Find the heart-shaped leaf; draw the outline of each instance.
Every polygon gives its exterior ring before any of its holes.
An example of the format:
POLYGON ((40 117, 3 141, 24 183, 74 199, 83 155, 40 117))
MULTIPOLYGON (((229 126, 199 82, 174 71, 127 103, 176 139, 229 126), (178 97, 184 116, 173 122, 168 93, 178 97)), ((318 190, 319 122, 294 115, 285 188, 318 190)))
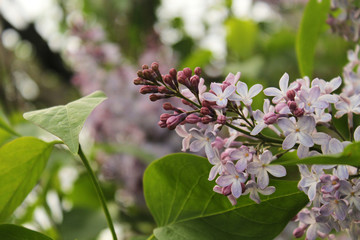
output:
POLYGON ((298 32, 297 36, 296 45, 296 50, 299 68, 302 76, 312 76, 314 61, 315 47, 321 31, 323 27, 326 23, 326 21, 330 7, 330 0, 324 0, 320 1, 316 0, 310 0, 307 5, 304 12, 298 32))
POLYGON ((51 238, 44 235, 40 233, 20 226, 9 224, 2 224, 4 225, 0 225, 0 233, 1 239, 8 240, 51 240, 51 238))
POLYGON ((78 152, 79 144, 79 134, 81 130, 86 119, 96 106, 106 99, 106 97, 104 93, 100 91, 96 91, 96 92, 72 102, 71 102, 66 105, 62 106, 57 106, 49 108, 25 113, 24 118, 30 121, 48 131, 63 140, 64 144, 68 146, 71 152, 75 154, 78 152))
POLYGON ((207 239, 272 239, 278 235, 286 225, 290 219, 294 217, 298 211, 304 207, 308 201, 308 197, 297 189, 297 182, 291 181, 272 181, 271 185, 276 187, 276 192, 269 196, 262 196, 262 204, 257 204, 245 196, 239 197, 237 206, 232 206, 225 196, 213 192, 214 183, 207 180, 211 166, 207 159, 198 156, 187 154, 172 154, 154 162, 148 167, 144 175, 144 193, 147 204, 158 226, 154 231, 155 237, 160 240, 167 239, 177 240, 194 239, 198 240, 207 239))
POLYGON ((356 142, 351 144, 346 147, 342 153, 331 155, 321 155, 315 156, 299 159, 295 151, 287 153, 278 159, 272 162, 271 164, 280 164, 286 166, 301 164, 315 164, 324 165, 328 164, 332 165, 334 164, 349 165, 357 167, 360 167, 360 142, 356 142))
POLYGON ((6 220, 21 203, 36 184, 44 168, 51 153, 54 143, 47 143, 36 138, 32 137, 20 137, 4 145, 0 149, 0 208, 0 222, 6 220))

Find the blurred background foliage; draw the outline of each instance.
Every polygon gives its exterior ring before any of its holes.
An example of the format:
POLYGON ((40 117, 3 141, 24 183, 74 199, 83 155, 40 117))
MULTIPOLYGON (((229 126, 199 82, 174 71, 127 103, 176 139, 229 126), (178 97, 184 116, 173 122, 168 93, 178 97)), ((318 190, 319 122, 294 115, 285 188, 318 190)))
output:
MULTIPOLYGON (((0 4, 0 27, 1 31, 0 58, 0 100, 1 104, 0 119, 9 123, 22 135, 30 135, 48 139, 52 137, 22 119, 22 112, 66 103, 98 89, 105 91, 109 99, 92 114, 82 133, 81 142, 98 173, 121 239, 144 239, 151 234, 154 223, 145 205, 142 193, 142 175, 145 168, 151 161, 168 153, 181 151, 180 140, 172 132, 156 127, 162 104, 150 103, 145 96, 140 96, 132 81, 141 65, 157 61, 164 75, 171 67, 180 68, 201 66, 206 83, 223 80, 229 72, 241 72, 241 80, 251 85, 258 83, 268 86, 278 86, 278 81, 285 71, 289 73, 291 81, 301 77, 296 63, 295 44, 296 34, 306 1, 298 0, 287 1, 215 0, 180 1, 172 0, 33 0, 2 0, 0 4)), ((79 160, 62 149, 55 149, 42 179, 20 208, 15 213, 12 221, 43 232, 56 239, 110 239, 97 197, 79 160)), ((331 33, 329 27, 325 27, 316 48, 314 76, 327 80, 340 75, 346 62, 346 51, 355 45, 331 33)), ((14 137, 0 129, 0 145, 4 144, 14 137)), ((262 108, 262 96, 257 96, 254 108, 262 108)))

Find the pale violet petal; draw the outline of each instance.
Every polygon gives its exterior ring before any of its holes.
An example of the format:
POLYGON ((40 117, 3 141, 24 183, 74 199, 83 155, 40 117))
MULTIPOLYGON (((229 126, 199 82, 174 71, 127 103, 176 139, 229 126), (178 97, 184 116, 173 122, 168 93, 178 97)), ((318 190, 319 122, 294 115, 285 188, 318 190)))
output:
POLYGON ((235 92, 235 87, 231 85, 227 87, 226 88, 223 93, 223 97, 226 98, 227 98, 235 92))
POLYGON ((296 134, 294 133, 292 133, 288 135, 285 139, 282 144, 282 148, 285 150, 291 149, 296 143, 296 134))
POLYGON ((335 154, 340 153, 342 152, 344 148, 342 143, 337 139, 336 138, 332 138, 329 143, 329 147, 330 153, 335 154))
POLYGON ((218 96, 222 94, 223 92, 221 86, 217 83, 211 83, 210 87, 213 92, 218 96))
POLYGON ((281 96, 282 94, 280 90, 276 88, 272 87, 268 87, 270 88, 263 89, 265 90, 263 91, 266 96, 281 96))
POLYGON ((258 172, 257 176, 257 180, 258 186, 262 189, 263 189, 268 186, 269 182, 269 177, 266 171, 264 170, 262 170, 258 172))
POLYGON ((298 132, 297 134, 299 142, 306 147, 311 147, 315 144, 314 143, 310 135, 306 133, 302 132, 298 132))
POLYGON ((359 126, 355 129, 354 133, 354 137, 355 141, 360 141, 360 126, 359 126))
POLYGON ((267 128, 267 125, 266 124, 262 122, 263 123, 260 123, 254 127, 255 128, 251 131, 250 135, 253 135, 254 136, 261 132, 266 126, 267 128))
POLYGON ((248 88, 246 83, 239 81, 236 86, 237 86, 237 91, 241 97, 246 97, 248 93, 248 88))
POLYGON ((272 175, 276 177, 282 177, 286 176, 286 171, 285 167, 284 167, 280 165, 268 165, 267 167, 266 165, 266 170, 272 175))
POLYGON ((263 189, 258 189, 258 192, 264 195, 270 195, 274 193, 276 189, 274 186, 271 186, 267 187, 263 189))
POLYGON ((295 130, 295 125, 292 121, 287 118, 281 118, 278 120, 278 124, 281 129, 285 132, 291 131, 295 130))
POLYGON ((215 95, 211 93, 207 92, 203 94, 203 99, 207 101, 213 102, 218 100, 219 98, 215 95))
POLYGON ((238 181, 234 181, 231 187, 232 194, 235 198, 239 198, 240 197, 242 193, 242 189, 241 182, 237 180, 238 181))
POLYGON ((282 92, 286 93, 287 89, 288 89, 289 75, 286 73, 284 73, 279 82, 279 85, 282 92))
POLYGON ((219 186, 224 187, 228 186, 234 182, 234 177, 231 175, 225 175, 218 177, 216 181, 216 182, 219 186))
POLYGON ((259 94, 263 88, 264 87, 260 84, 256 84, 250 88, 248 96, 250 97, 248 98, 252 98, 259 94))
POLYGON ((210 181, 214 180, 216 176, 219 172, 220 168, 221 170, 221 165, 219 164, 215 165, 211 168, 211 170, 210 171, 208 180, 210 181))
POLYGON ((206 144, 206 142, 201 140, 197 140, 193 141, 190 145, 190 151, 195 152, 197 152, 201 150, 206 144))

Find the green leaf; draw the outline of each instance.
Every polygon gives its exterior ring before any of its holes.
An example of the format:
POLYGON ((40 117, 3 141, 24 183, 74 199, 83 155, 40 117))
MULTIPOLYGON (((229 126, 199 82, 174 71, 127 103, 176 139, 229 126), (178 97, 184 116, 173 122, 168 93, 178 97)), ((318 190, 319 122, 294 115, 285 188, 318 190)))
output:
POLYGON ((79 134, 81 130, 86 119, 96 106, 106 99, 106 97, 104 93, 100 91, 96 91, 96 92, 72 102, 71 102, 64 106, 57 106, 41 110, 34 111, 25 113, 24 118, 30 121, 39 126, 63 140, 64 144, 68 146, 71 152, 75 154, 78 152, 79 144, 79 134))
POLYGON ((296 43, 296 50, 297 56, 300 72, 302 76, 307 76, 311 77, 313 70, 315 49, 318 38, 323 27, 326 23, 327 15, 329 11, 330 7, 330 0, 322 0, 321 2, 317 0, 310 0, 307 5, 304 12, 302 20, 298 31, 296 43))
POLYGON ((0 222, 6 220, 21 203, 36 184, 41 175, 44 168, 51 153, 54 143, 47 143, 33 137, 20 137, 4 145, 0 149, 0 190, 1 194, 0 201, 0 222))
POLYGON ((258 26, 254 21, 250 20, 243 20, 234 18, 230 18, 226 23, 226 27, 227 33, 226 39, 229 49, 243 59, 251 56, 254 50, 256 41, 256 37, 258 32, 258 26))
POLYGON ((194 239, 198 240, 207 239, 272 239, 277 236, 296 213, 305 206, 308 200, 306 196, 297 189, 297 181, 272 181, 271 185, 276 187, 276 192, 269 196, 262 196, 262 204, 257 204, 246 196, 241 196, 236 206, 232 206, 225 196, 215 193, 212 189, 215 184, 207 180, 211 166, 207 159, 198 156, 187 154, 172 154, 153 162, 147 169, 144 175, 144 193, 147 204, 158 226, 154 231, 155 237, 160 240, 167 239, 177 240, 194 239))
POLYGON ((0 233, 1 239, 8 240, 51 240, 51 238, 40 233, 20 226, 9 224, 4 224, 0 225, 0 233))
POLYGON ((4 120, 4 118, 3 120, 0 116, 0 129, 1 129, 15 136, 21 136, 11 128, 4 120))
POLYGON ((309 157, 301 159, 298 158, 296 152, 290 152, 285 154, 281 157, 270 164, 280 164, 284 166, 289 166, 299 164, 317 164, 322 165, 329 164, 331 165, 336 164, 349 165, 357 167, 360 167, 360 142, 356 142, 347 146, 342 153, 331 155, 321 155, 309 157))
POLYGON ((183 68, 188 67, 191 69, 195 69, 195 67, 205 67, 208 65, 212 58, 212 53, 210 50, 204 49, 198 49, 190 54, 184 61, 183 59, 183 63, 180 68, 183 68))

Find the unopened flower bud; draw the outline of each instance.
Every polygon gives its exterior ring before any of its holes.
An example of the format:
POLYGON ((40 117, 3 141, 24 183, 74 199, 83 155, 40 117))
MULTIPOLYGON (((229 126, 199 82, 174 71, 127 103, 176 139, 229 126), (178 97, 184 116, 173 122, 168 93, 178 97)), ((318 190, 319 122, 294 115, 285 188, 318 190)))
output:
POLYGON ((173 115, 166 113, 164 113, 160 115, 160 121, 167 121, 168 118, 172 116, 173 115))
POLYGON ((141 78, 144 78, 144 75, 142 70, 138 70, 140 71, 137 71, 137 76, 141 78))
POLYGON ((174 79, 176 79, 177 75, 177 72, 175 68, 171 68, 169 71, 170 76, 174 79))
POLYGON ((210 115, 211 113, 210 109, 207 107, 203 107, 200 109, 200 113, 203 115, 210 115))
POLYGON ((305 228, 300 227, 296 228, 293 232, 293 236, 296 238, 299 238, 303 236, 305 232, 305 228))
POLYGON ((143 71, 144 77, 144 78, 149 80, 154 81, 156 78, 156 73, 151 69, 146 69, 143 71))
POLYGON ((192 106, 192 103, 191 103, 184 99, 181 99, 181 102, 185 105, 192 106))
POLYGON ((133 85, 142 85, 146 84, 145 80, 143 78, 137 77, 139 78, 134 79, 133 83, 135 84, 133 85))
POLYGON ((196 91, 198 91, 198 87, 200 80, 199 76, 195 75, 191 77, 190 80, 191 84, 196 91))
POLYGON ((226 196, 227 196, 231 194, 231 185, 227 186, 222 188, 222 194, 226 196))
POLYGON ((141 87, 139 91, 141 94, 156 93, 158 92, 158 88, 157 86, 147 85, 142 87, 141 87))
POLYGON ((226 117, 223 115, 219 115, 217 118, 216 122, 223 125, 226 123, 226 117))
POLYGON ((300 108, 296 108, 293 113, 296 117, 300 117, 304 115, 304 109, 300 108))
POLYGON ((187 78, 190 78, 192 75, 192 70, 189 68, 185 68, 184 67, 183 72, 187 78))
POLYGON ((266 114, 265 114, 263 118, 263 119, 265 123, 266 124, 268 125, 273 124, 277 121, 278 117, 278 115, 274 113, 270 112, 266 114))
POLYGON ((157 62, 153 62, 151 65, 151 67, 156 73, 159 69, 159 64, 157 62))
POLYGON ((202 72, 201 68, 200 67, 196 67, 194 71, 194 73, 198 76, 200 76, 202 72))
POLYGON ((173 80, 174 79, 170 76, 172 75, 167 74, 163 77, 163 81, 172 88, 174 89, 175 87, 173 80))
POLYGON ((207 124, 211 122, 212 120, 212 118, 207 116, 205 116, 201 118, 201 122, 204 124, 207 124))
POLYGON ((209 108, 213 105, 215 105, 210 102, 205 100, 204 99, 201 103, 203 107, 205 107, 209 108))
POLYGON ((171 103, 167 102, 163 104, 163 109, 169 111, 170 110, 174 110, 174 107, 171 103))
POLYGON ((186 122, 191 124, 195 124, 201 121, 201 119, 198 115, 194 114, 191 114, 186 117, 186 122))
POLYGON ((165 87, 166 86, 159 86, 158 89, 159 93, 168 94, 172 94, 173 92, 165 87))
POLYGON ((158 124, 161 128, 166 128, 167 126, 166 122, 164 121, 159 121, 158 124))
POLYGON ((163 95, 151 94, 149 97, 150 101, 154 102, 163 98, 163 95))
POLYGON ((295 99, 296 94, 295 90, 291 90, 293 89, 289 90, 286 92, 286 94, 287 98, 292 101, 296 100, 295 99))
POLYGON ((142 64, 142 69, 145 70, 145 69, 149 69, 148 65, 144 64, 143 66, 142 64))
POLYGON ((181 114, 174 116, 169 117, 166 122, 167 126, 168 129, 170 130, 174 130, 178 124, 182 122, 185 118, 186 117, 186 113, 182 113, 184 114, 181 114))
POLYGON ((297 107, 297 103, 294 101, 288 101, 287 104, 291 112, 293 112, 297 107))

